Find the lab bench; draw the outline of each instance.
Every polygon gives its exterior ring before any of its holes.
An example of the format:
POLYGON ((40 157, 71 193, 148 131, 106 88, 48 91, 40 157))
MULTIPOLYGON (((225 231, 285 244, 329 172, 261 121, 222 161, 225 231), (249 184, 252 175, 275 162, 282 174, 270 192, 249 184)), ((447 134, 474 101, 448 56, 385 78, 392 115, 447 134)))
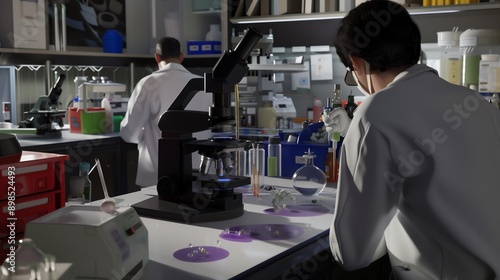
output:
MULTIPOLYGON (((61 154, 69 155, 69 159, 65 161, 65 166, 66 186, 70 177, 78 175, 80 162, 85 161, 89 162, 92 166, 95 162, 95 158, 99 158, 101 163, 110 195, 118 195, 137 190, 135 186, 135 177, 137 165, 137 145, 124 142, 119 135, 119 133, 96 135, 71 133, 63 129, 61 138, 51 138, 34 135, 18 135, 18 140, 23 150, 41 152, 61 154)), ((93 183, 92 192, 92 200, 100 199, 104 197, 97 172, 92 172, 90 178, 93 183)))
MULTIPOLYGON (((254 197, 248 186, 235 188, 235 192, 243 193, 244 215, 237 218, 223 221, 190 224, 180 223, 144 217, 140 218, 148 230, 149 240, 149 262, 145 267, 142 279, 177 279, 333 279, 330 275, 334 262, 329 249, 329 229, 332 221, 335 201, 335 193, 334 184, 330 185, 318 196, 304 196, 296 192, 292 187, 291 180, 278 178, 266 178, 271 184, 289 191, 296 197, 296 202, 288 207, 306 205, 322 210, 310 215, 276 215, 269 211, 272 206, 272 197, 269 191, 261 190, 259 198, 254 197), (235 242, 220 237, 225 229, 250 225, 265 225, 266 229, 278 235, 288 236, 287 238, 263 239, 256 238, 246 242, 235 242), (180 260, 174 256, 174 252, 191 246, 195 249, 200 248, 218 247, 228 251, 230 256, 220 260, 209 262, 192 262, 180 260), (283 226, 291 226, 290 233, 280 227, 283 226), (292 231, 298 234, 292 236, 292 231)), ((155 186, 135 192, 115 197, 119 205, 129 206, 149 198, 157 194, 155 186)))

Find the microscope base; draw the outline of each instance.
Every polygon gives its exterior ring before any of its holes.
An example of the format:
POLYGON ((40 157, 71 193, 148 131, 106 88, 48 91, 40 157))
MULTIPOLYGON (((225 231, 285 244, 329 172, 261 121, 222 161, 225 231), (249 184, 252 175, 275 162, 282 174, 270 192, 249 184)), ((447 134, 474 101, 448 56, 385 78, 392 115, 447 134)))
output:
POLYGON ((197 209, 190 205, 161 200, 156 196, 155 196, 133 205, 132 206, 139 215, 171 221, 189 223, 196 223, 217 221, 233 219, 242 216, 244 212, 243 205, 241 202, 241 207, 237 207, 230 209, 222 209, 213 207, 210 205, 201 205, 197 209))

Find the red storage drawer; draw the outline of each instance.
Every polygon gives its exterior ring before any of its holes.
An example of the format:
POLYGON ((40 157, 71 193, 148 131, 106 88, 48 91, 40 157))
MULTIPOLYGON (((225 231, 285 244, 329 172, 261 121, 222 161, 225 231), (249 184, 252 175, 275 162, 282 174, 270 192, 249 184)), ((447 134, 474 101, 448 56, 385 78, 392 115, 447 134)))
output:
POLYGON ((0 165, 0 188, 7 191, 0 191, 0 201, 6 200, 8 192, 15 191, 16 197, 20 197, 56 189, 64 191, 65 187, 64 162, 69 159, 69 155, 64 155, 48 153, 35 152, 27 151, 23 151, 22 156, 20 161, 12 164, 0 165))
MULTIPOLYGON (((10 213, 7 200, 1 201, 0 204, 0 219, 8 225, 12 222, 16 226, 14 231, 16 234, 24 232, 26 224, 31 221, 46 214, 56 210, 56 209, 62 207, 58 205, 56 192, 48 192, 15 199, 15 209, 13 213, 15 215, 10 215, 10 213)), ((5 226, 0 227, 0 238, 2 239, 12 235, 9 227, 5 226)))

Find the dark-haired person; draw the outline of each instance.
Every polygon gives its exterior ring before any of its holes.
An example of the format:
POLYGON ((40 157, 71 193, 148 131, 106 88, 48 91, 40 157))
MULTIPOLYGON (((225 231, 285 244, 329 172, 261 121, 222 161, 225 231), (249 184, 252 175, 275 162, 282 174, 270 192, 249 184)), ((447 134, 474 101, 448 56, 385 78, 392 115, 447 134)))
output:
POLYGON ((358 86, 368 97, 357 109, 349 126, 343 111, 336 109, 332 114, 323 116, 330 131, 345 133, 340 155, 340 174, 334 219, 330 232, 331 250, 339 264, 348 271, 362 268, 388 253, 395 279, 430 279, 465 280, 500 279, 500 161, 500 112, 475 92, 464 87, 451 84, 440 78, 434 69, 418 63, 420 53, 420 31, 403 6, 390 1, 366 1, 350 11, 340 23, 334 38, 336 52, 347 69, 346 83, 358 86))
MULTIPOLYGON (((171 37, 166 37, 159 40, 156 45, 155 59, 160 69, 141 79, 137 84, 130 98, 126 114, 121 124, 120 134, 124 141, 138 144, 139 157, 136 184, 142 187, 157 185, 158 175, 158 140, 161 136, 161 132, 158 126, 158 121, 162 115, 170 106, 189 80, 200 77, 190 72, 181 64, 184 58, 179 41, 171 37)), ((193 98, 185 110, 207 111, 212 103, 212 94, 198 93, 193 98)), ((192 134, 195 137, 206 138, 210 133, 206 131, 192 134)), ((193 154, 193 167, 200 159, 193 154)))

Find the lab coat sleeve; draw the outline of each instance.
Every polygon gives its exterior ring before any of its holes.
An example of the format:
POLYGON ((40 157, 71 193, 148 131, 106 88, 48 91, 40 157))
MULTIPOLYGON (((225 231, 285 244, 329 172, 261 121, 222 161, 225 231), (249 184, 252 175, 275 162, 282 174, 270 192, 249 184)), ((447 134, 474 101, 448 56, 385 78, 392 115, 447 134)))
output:
POLYGON ((145 125, 148 123, 150 117, 149 102, 152 102, 147 97, 148 95, 147 86, 145 86, 145 80, 141 80, 137 85, 134 90, 131 96, 127 107, 127 111, 121 123, 120 135, 124 141, 131 143, 139 143, 141 134, 145 125))
POLYGON ((353 121, 342 146, 340 164, 340 175, 338 184, 336 206, 333 222, 330 231, 330 244, 333 255, 339 264, 346 270, 353 270, 365 267, 385 254, 386 250, 384 236, 384 232, 394 215, 399 197, 401 181, 395 180, 394 174, 397 174, 391 155, 389 144, 380 131, 373 126, 353 121))

